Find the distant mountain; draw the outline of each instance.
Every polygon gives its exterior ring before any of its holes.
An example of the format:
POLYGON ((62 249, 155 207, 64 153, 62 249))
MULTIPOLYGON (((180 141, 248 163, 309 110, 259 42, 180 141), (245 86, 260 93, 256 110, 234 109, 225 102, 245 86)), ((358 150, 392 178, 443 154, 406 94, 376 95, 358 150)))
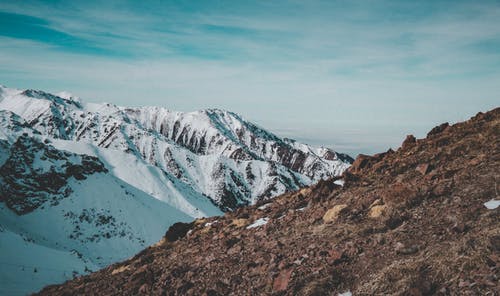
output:
POLYGON ((244 207, 223 216, 197 220, 190 223, 178 223, 169 228, 161 242, 146 249, 130 259, 60 285, 45 288, 39 295, 63 295, 95 293, 103 295, 497 295, 499 291, 500 242, 498 181, 500 164, 500 107, 487 113, 479 113, 468 121, 451 125, 446 123, 436 127, 422 140, 409 135, 397 151, 390 150, 373 156, 360 155, 342 177, 345 184, 341 186, 331 179, 253 206, 244 207))
POLYGON ((126 108, 108 104, 86 104, 73 97, 61 97, 40 91, 30 90, 21 91, 1 87, 0 92, 0 110, 11 111, 20 117, 20 123, 45 137, 64 140, 88 143, 94 146, 122 151, 136 156, 157 167, 208 197, 223 210, 228 210, 274 196, 290 190, 294 190, 322 179, 341 174, 349 165, 352 160, 348 155, 338 153, 327 148, 316 148, 287 139, 283 139, 243 119, 235 113, 214 109, 187 113, 170 111, 166 109, 156 107, 126 108))
POLYGON ((35 290, 49 283, 54 283, 122 260, 160 239, 166 228, 176 222, 217 215, 240 206, 252 204, 342 173, 351 163, 350 157, 325 148, 316 148, 287 139, 283 139, 243 119, 237 114, 220 110, 206 110, 188 113, 176 112, 154 107, 128 108, 107 104, 89 104, 68 94, 55 95, 35 90, 17 90, 0 86, 0 265, 4 263, 0 272, 0 293, 21 294, 35 290))

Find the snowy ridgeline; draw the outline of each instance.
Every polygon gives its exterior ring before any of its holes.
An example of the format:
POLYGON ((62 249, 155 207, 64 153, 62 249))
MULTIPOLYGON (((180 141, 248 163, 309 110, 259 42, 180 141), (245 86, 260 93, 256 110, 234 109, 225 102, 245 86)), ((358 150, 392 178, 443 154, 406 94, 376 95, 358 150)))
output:
MULTIPOLYGON (((282 139, 243 119, 237 114, 219 110, 207 110, 189 113, 175 112, 156 107, 127 108, 106 104, 87 104, 67 94, 58 96, 34 90, 21 91, 0 86, 0 294, 15 295, 33 292, 48 284, 61 282, 76 275, 88 272, 127 258, 160 239, 170 225, 179 221, 189 221, 198 217, 220 215, 223 211, 271 197, 312 183, 322 178, 340 174, 349 166, 349 157, 325 148, 316 148, 287 139, 282 139)), ((256 221, 256 228, 268 221, 256 221)))

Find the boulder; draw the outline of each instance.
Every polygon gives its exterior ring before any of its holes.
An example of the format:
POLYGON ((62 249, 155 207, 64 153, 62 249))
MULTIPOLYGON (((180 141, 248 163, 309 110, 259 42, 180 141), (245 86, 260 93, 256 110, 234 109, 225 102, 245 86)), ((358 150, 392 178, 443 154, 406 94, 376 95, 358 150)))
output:
POLYGON ((377 218, 384 215, 385 214, 387 210, 387 206, 385 205, 376 205, 372 207, 369 212, 368 215, 370 218, 377 218))
POLYGON ((323 217, 323 221, 326 223, 332 222, 338 219, 338 217, 343 210, 347 208, 347 205, 345 204, 341 204, 333 207, 326 212, 323 217))
POLYGON ((281 271, 278 276, 274 279, 273 286, 273 291, 283 291, 287 290, 287 289, 291 276, 293 270, 291 269, 286 269, 282 271, 281 271))
POLYGON ((406 139, 403 141, 402 145, 402 149, 406 150, 412 147, 416 144, 416 138, 412 135, 407 135, 406 139))

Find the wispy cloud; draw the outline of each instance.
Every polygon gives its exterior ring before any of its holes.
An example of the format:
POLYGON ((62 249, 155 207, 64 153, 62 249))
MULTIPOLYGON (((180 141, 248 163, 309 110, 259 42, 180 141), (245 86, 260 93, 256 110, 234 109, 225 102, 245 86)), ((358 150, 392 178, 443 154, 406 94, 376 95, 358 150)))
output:
POLYGON ((464 119, 476 111, 494 107, 500 100, 500 5, 495 1, 386 1, 253 1, 137 2, 107 1, 98 5, 92 1, 56 2, 50 4, 36 1, 0 2, 0 81, 4 84, 21 87, 36 87, 54 91, 67 89, 91 100, 105 100, 124 105, 149 104, 184 110, 212 107, 231 109, 278 131, 291 126, 302 128, 295 135, 314 134, 308 131, 323 130, 314 136, 314 142, 332 143, 325 138, 352 143, 356 134, 346 134, 341 131, 354 127, 373 135, 371 144, 357 141, 361 151, 369 145, 396 145, 395 138, 406 132, 423 133, 428 127, 443 121, 464 119), (391 136, 384 136, 382 130, 390 130, 391 136))

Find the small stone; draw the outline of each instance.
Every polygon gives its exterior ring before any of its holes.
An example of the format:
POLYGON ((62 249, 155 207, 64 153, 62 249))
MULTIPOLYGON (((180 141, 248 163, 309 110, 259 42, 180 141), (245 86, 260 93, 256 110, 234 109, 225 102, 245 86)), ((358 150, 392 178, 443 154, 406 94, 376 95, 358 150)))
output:
POLYGON ((370 209, 371 208, 378 205, 382 205, 383 203, 381 199, 377 199, 370 205, 370 209))
POLYGON ((404 255, 410 255, 415 253, 418 252, 418 246, 416 245, 407 246, 404 244, 400 242, 398 242, 395 247, 395 249, 396 253, 404 255))
POLYGON ((240 228, 245 226, 248 225, 248 219, 240 218, 238 219, 236 219, 232 220, 231 225, 235 226, 236 228, 240 228))
POLYGON ((417 171, 423 175, 424 175, 428 174, 431 170, 431 166, 427 163, 423 163, 425 164, 420 164, 416 167, 416 171, 417 171))
POLYGON ((374 240, 377 244, 381 245, 385 243, 385 239, 383 235, 382 234, 378 234, 374 236, 374 240))
POLYGON ((281 261, 278 265, 278 269, 281 270, 285 269, 285 268, 289 267, 290 264, 285 260, 281 261))
POLYGON ((458 233, 463 233, 465 231, 466 227, 464 223, 462 222, 457 222, 453 225, 452 230, 458 233))
POLYGON ((339 215, 347 206, 346 204, 339 204, 341 205, 337 205, 330 209, 324 214, 323 219, 324 222, 327 223, 337 220, 337 219, 339 215))
POLYGON ((236 255, 240 253, 242 249, 241 246, 237 245, 237 246, 230 248, 227 252, 228 255, 236 255))
POLYGON ((148 294, 149 290, 149 288, 147 284, 143 284, 139 289, 139 294, 144 294, 142 295, 148 294))
POLYGON ((370 209, 369 214, 368 214, 370 218, 377 218, 385 214, 386 212, 387 206, 385 205, 377 205, 375 206, 374 206, 370 209))
POLYGON ((281 271, 279 275, 274 279, 273 286, 273 290, 276 291, 285 291, 287 288, 291 277, 292 271, 292 269, 288 269, 281 271))
POLYGON ((340 262, 343 256, 343 253, 340 251, 333 249, 328 252, 329 258, 328 256, 328 261, 333 264, 336 264, 340 262))

